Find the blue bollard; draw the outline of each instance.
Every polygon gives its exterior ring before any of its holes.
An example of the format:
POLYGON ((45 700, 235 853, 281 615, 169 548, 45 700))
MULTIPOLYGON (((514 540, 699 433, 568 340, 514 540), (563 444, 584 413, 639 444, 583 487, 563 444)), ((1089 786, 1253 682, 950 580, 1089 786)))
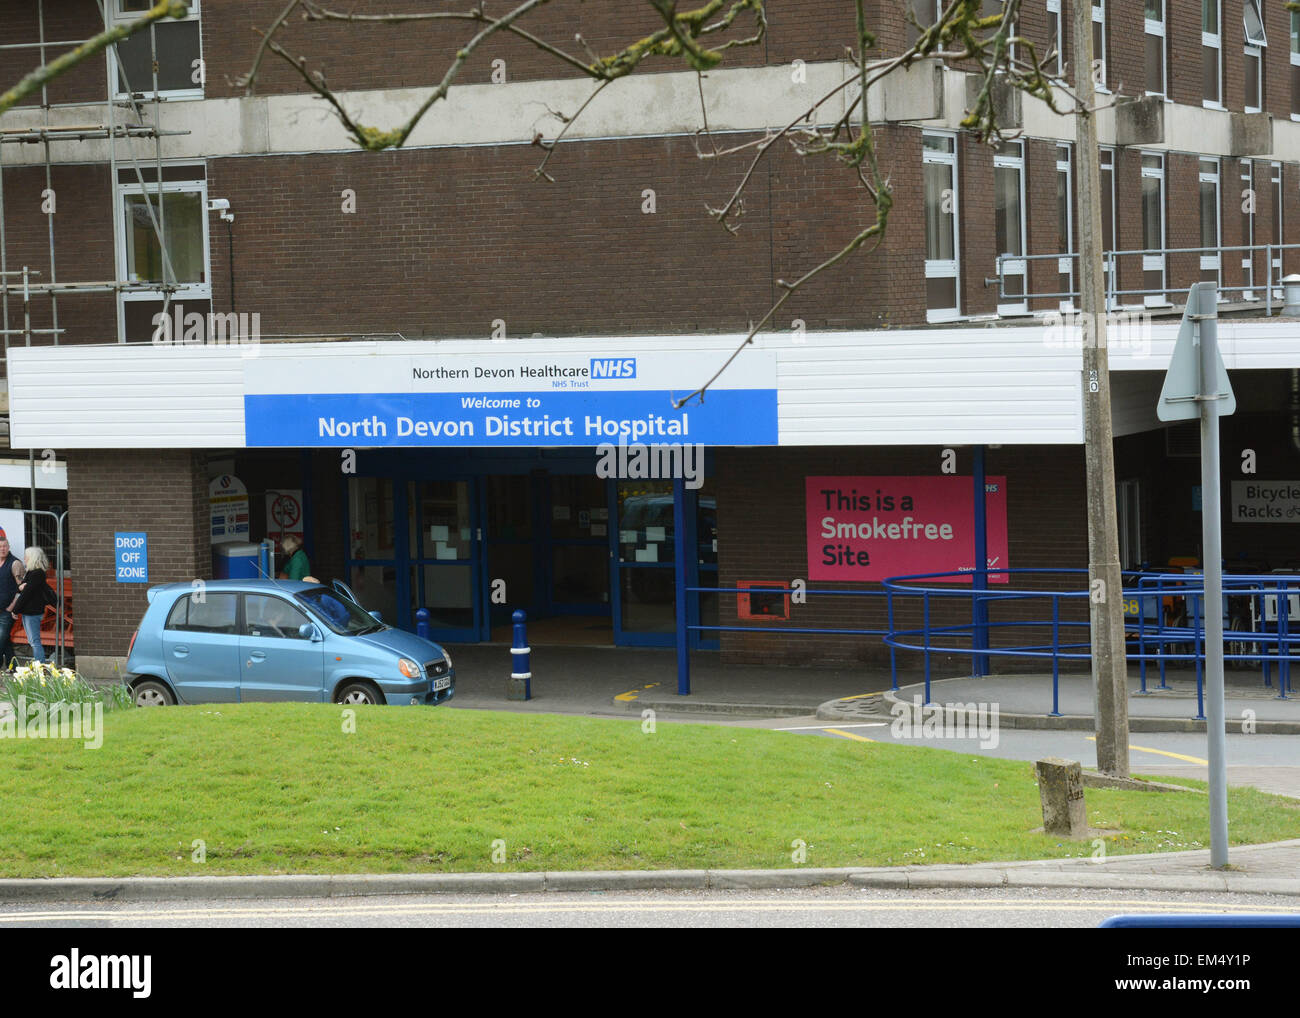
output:
POLYGON ((415 612, 416 620, 416 632, 419 637, 426 640, 430 639, 430 627, 429 623, 430 613, 426 608, 420 608, 415 612))
POLYGON ((526 636, 526 613, 522 610, 515 610, 512 615, 513 625, 513 638, 511 650, 512 669, 507 689, 507 700, 531 700, 531 688, 530 650, 526 636))

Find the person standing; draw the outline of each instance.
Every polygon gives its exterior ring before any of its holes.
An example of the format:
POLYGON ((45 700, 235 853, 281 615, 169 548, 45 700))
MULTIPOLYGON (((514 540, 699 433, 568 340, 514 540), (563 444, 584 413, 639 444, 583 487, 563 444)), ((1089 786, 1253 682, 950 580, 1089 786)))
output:
POLYGON ((294 534, 289 534, 283 537, 281 544, 285 557, 285 563, 279 576, 291 580, 302 580, 311 573, 308 556, 302 549, 302 540, 294 534))
POLYGON ((13 613, 21 616, 34 661, 43 663, 46 659, 41 636, 41 627, 46 607, 57 604, 57 596, 47 583, 48 560, 40 547, 30 546, 25 551, 24 558, 25 576, 13 605, 13 613))
MULTIPOLYGON (((0 530, 0 606, 10 606, 13 602, 25 573, 23 562, 13 555, 7 538, 0 530)), ((10 668, 14 660, 14 645, 12 639, 12 630, 15 619, 8 607, 4 607, 0 612, 0 669, 10 668)))

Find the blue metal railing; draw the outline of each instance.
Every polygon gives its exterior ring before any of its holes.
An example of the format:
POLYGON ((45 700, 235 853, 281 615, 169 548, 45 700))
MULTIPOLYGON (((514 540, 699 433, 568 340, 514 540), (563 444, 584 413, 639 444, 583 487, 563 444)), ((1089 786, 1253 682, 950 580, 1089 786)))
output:
MULTIPOLYGON (((786 624, 782 617, 760 625, 684 625, 679 631, 679 693, 689 693, 689 666, 684 633, 754 632, 789 636, 860 636, 881 638, 889 653, 892 689, 898 690, 898 650, 921 652, 926 703, 931 702, 932 658, 935 654, 971 655, 975 676, 987 673, 980 663, 990 657, 1050 659, 1052 676, 1052 716, 1060 716, 1060 671, 1062 662, 1091 660, 1089 595, 1086 569, 988 569, 988 576, 1008 585, 999 589, 973 585, 971 572, 930 573, 888 578, 873 590, 811 589, 791 587, 684 587, 686 594, 750 595, 759 594, 801 595, 800 604, 812 597, 885 599, 886 628, 813 627, 786 624), (989 612, 1005 602, 1033 603, 1047 599, 1039 617, 992 619, 989 612), (969 622, 934 621, 935 612, 955 601, 970 603, 959 611, 969 622), (990 635, 1036 631, 1043 635, 996 646, 990 635), (1010 585, 1056 577, 1063 590, 1010 585), (919 625, 900 627, 897 620, 904 605, 919 616, 919 625)), ((1158 666, 1159 682, 1153 689, 1168 689, 1168 663, 1193 662, 1196 676, 1197 720, 1204 720, 1204 591, 1199 573, 1124 572, 1123 598, 1128 660, 1139 663, 1139 694, 1149 694, 1147 668, 1152 663, 1158 666)), ((1279 699, 1291 697, 1290 664, 1300 658, 1300 574, 1225 574, 1223 578, 1224 661, 1244 667, 1262 667, 1264 686, 1272 688, 1272 670, 1277 669, 1279 699)))
MULTIPOLYGON (((1051 642, 975 648, 973 624, 935 628, 925 621, 920 628, 894 629, 883 639, 893 648, 920 651, 926 656, 926 703, 930 702, 929 657, 934 653, 1050 658, 1052 665, 1052 716, 1059 716, 1059 678, 1061 661, 1091 660, 1090 640, 1072 640, 1073 630, 1090 628, 1087 618, 1062 618, 1062 604, 1090 601, 1089 590, 973 590, 918 585, 925 581, 950 582, 961 573, 936 573, 886 579, 883 585, 896 596, 957 597, 993 604, 1004 601, 1050 599, 1052 619, 1021 619, 986 622, 988 631, 1050 627, 1051 642), (945 637, 971 637, 971 647, 936 640, 945 637)), ((1139 693, 1148 693, 1146 668, 1150 661, 1159 665, 1160 689, 1169 689, 1166 670, 1169 662, 1194 662, 1196 675, 1197 720, 1204 720, 1204 590, 1197 573, 1124 573, 1126 583, 1136 582, 1122 591, 1126 611, 1127 659, 1139 663, 1139 693)), ((1265 685, 1272 688, 1271 669, 1278 668, 1278 698, 1290 698, 1289 663, 1300 660, 1300 619, 1289 602, 1300 595, 1300 576, 1272 574, 1225 575, 1223 596, 1225 663, 1262 664, 1265 685)), ((1069 577, 1088 574, 1082 569, 1032 569, 1028 570, 989 570, 991 575, 1055 574, 1069 577)))
MULTIPOLYGON (((679 627, 678 652, 678 693, 684 695, 689 694, 689 660, 685 651, 686 642, 683 638, 684 632, 738 632, 789 635, 840 635, 885 637, 893 630, 894 614, 892 594, 886 590, 826 590, 769 586, 752 587, 684 587, 687 595, 710 594, 731 595, 780 594, 784 596, 885 598, 887 602, 888 629, 837 628, 764 625, 760 626, 691 624, 679 627)), ((895 650, 891 647, 889 652, 891 661, 891 674, 896 676, 895 650)))

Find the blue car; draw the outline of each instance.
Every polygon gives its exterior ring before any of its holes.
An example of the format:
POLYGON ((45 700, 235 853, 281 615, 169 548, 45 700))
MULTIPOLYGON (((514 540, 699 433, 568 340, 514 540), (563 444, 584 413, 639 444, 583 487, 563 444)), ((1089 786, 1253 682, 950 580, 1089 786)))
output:
POLYGON ((454 672, 450 656, 439 645, 382 623, 376 613, 367 613, 342 583, 331 589, 317 583, 270 580, 221 580, 205 582, 200 589, 186 582, 155 586, 146 591, 149 604, 129 648, 126 680, 137 706, 267 701, 332 702, 343 704, 440 704, 454 696, 454 672))

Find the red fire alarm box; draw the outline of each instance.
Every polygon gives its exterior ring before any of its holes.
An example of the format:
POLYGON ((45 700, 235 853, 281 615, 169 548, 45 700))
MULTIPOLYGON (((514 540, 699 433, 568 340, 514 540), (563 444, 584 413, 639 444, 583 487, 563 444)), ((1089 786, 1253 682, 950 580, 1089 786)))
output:
POLYGON ((739 584, 743 591, 737 595, 737 618, 744 620, 789 619, 791 602, 786 583, 777 581, 752 581, 739 584), (770 588, 770 592, 758 588, 770 588), (751 588, 748 592, 743 588, 751 588))

